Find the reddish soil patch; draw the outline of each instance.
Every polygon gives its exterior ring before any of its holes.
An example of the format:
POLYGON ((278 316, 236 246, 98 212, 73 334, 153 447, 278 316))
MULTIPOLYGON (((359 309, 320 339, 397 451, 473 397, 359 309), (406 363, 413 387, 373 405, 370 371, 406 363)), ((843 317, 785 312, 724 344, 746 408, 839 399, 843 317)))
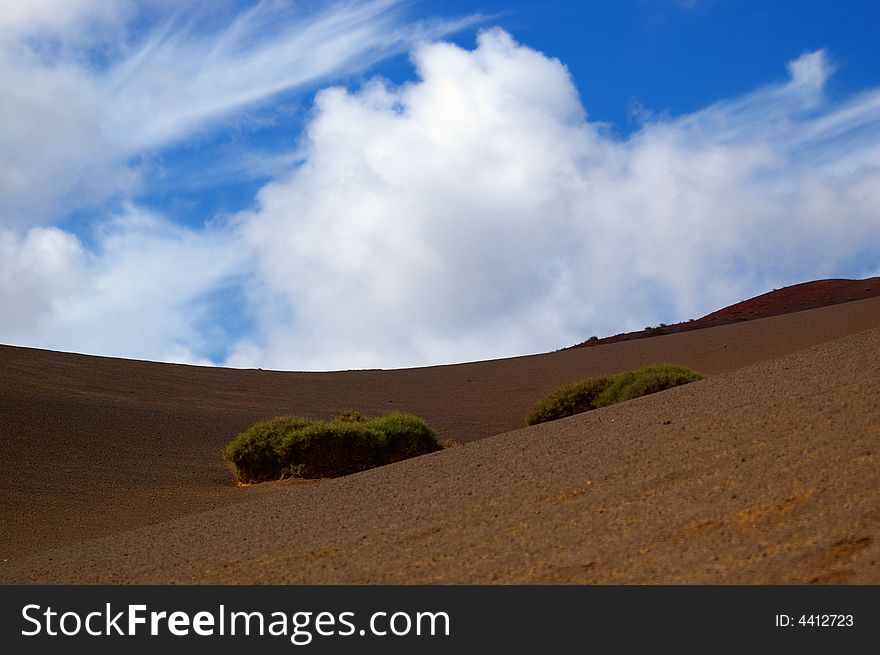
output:
POLYGON ((682 332, 775 316, 880 296, 880 276, 861 280, 831 279, 807 282, 777 289, 718 310, 698 319, 669 325, 663 325, 635 332, 624 333, 598 339, 594 338, 573 346, 574 348, 626 341, 682 332))

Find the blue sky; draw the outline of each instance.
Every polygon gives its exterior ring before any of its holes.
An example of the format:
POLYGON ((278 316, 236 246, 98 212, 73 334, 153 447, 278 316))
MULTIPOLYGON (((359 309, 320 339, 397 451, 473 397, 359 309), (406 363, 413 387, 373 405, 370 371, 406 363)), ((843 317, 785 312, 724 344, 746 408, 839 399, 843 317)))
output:
MULTIPOLYGON (((614 133, 623 138, 639 128, 633 111, 640 106, 651 112, 679 115, 697 110, 721 99, 746 93, 758 86, 780 81, 785 77, 785 63, 804 52, 826 48, 838 68, 828 87, 833 94, 844 95, 880 84, 880 45, 871 26, 880 24, 880 5, 874 2, 781 1, 775 2, 720 0, 632 0, 536 2, 412 2, 407 14, 424 17, 475 18, 468 28, 449 33, 443 38, 467 48, 473 47, 476 30, 489 26, 500 26, 524 44, 561 60, 569 70, 591 119, 605 122, 614 133)), ((234 158, 237 151, 259 148, 275 152, 294 149, 314 91, 328 82, 355 86, 372 75, 381 75, 398 84, 416 77, 407 51, 371 66, 367 71, 326 79, 273 101, 262 108, 267 117, 277 110, 283 118, 283 126, 259 127, 236 121, 219 126, 215 133, 185 142, 163 153, 163 161, 176 162, 191 171, 208 150, 220 147, 224 158, 234 158)), ((177 185, 165 179, 146 189, 148 201, 187 218, 186 207, 198 202, 202 213, 240 209, 252 203, 255 192, 267 178, 258 176, 240 185, 213 185, 209 190, 191 179, 177 185)))
POLYGON ((179 3, 168 0, 38 0, 0 8, 0 75, 4 121, 0 133, 0 342, 154 360, 291 369, 412 366, 506 356, 554 349, 589 337, 694 317, 767 289, 813 278, 875 276, 880 270, 880 52, 876 37, 880 8, 876 2, 757 2, 726 0, 629 0, 598 2, 399 2, 392 0, 179 3))

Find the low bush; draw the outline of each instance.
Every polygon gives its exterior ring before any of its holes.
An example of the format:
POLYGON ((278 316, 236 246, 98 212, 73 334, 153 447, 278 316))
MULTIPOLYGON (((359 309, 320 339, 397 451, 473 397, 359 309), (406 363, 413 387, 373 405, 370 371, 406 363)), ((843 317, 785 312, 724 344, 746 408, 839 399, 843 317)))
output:
POLYGON ((365 470, 387 463, 385 458, 387 439, 382 433, 359 421, 334 421, 330 422, 318 422, 293 431, 282 439, 279 450, 282 468, 279 475, 306 478, 335 477, 365 470))
POLYGON ((259 482, 278 478, 284 465, 280 450, 283 439, 288 435, 310 425, 311 421, 297 417, 283 416, 260 422, 240 434, 226 446, 223 452, 224 457, 232 467, 238 479, 243 482, 259 482))
POLYGON ((597 396, 605 390, 612 382, 612 377, 604 376, 584 380, 566 385, 557 389, 537 403, 526 417, 526 424, 531 425, 558 419, 594 409, 594 402, 597 396))
POLYGON ((683 367, 667 364, 657 364, 611 376, 603 376, 592 378, 566 385, 557 389, 536 403, 526 418, 526 425, 532 425, 562 418, 619 402, 632 399, 698 380, 704 378, 702 374, 683 367))
POLYGON ((367 421, 366 426, 377 431, 386 438, 386 449, 391 461, 398 461, 439 449, 436 434, 424 421, 416 416, 395 412, 367 421))
POLYGON ((611 386, 597 398, 596 406, 601 407, 651 394, 702 379, 705 375, 684 367, 667 364, 658 364, 644 367, 632 372, 632 377, 627 377, 624 383, 611 386))
POLYGON ((334 477, 350 474, 440 449, 435 432, 420 418, 402 413, 392 413, 376 418, 366 418, 355 412, 349 412, 329 421, 311 421, 296 417, 280 417, 258 423, 240 434, 224 449, 224 456, 240 483, 253 483, 293 476, 305 478, 334 477))

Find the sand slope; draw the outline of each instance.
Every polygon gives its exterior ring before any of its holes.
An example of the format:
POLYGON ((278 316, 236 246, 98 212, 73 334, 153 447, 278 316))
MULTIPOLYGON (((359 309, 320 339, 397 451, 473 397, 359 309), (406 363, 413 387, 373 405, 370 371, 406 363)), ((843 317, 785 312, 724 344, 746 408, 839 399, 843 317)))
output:
POLYGON ((0 510, 0 555, 9 555, 72 543, 242 500, 248 494, 263 494, 267 488, 236 489, 219 453, 225 443, 255 420, 289 412, 323 419, 350 409, 377 414, 394 408, 424 416, 444 438, 465 442, 518 428, 531 404, 549 389, 587 375, 616 372, 661 361, 683 364, 714 375, 880 324, 880 299, 874 299, 690 333, 549 354, 460 365, 406 370, 309 373, 234 370, 171 365, 76 355, 0 346, 0 510))
POLYGON ((879 582, 880 479, 876 462, 880 448, 880 299, 874 299, 677 335, 510 360, 405 371, 317 374, 226 371, 91 358, 3 348, 2 418, 10 434, 3 446, 3 520, 6 542, 1 582, 879 582), (330 413, 351 408, 374 412, 390 406, 424 414, 448 437, 474 438, 519 425, 526 408, 545 389, 585 374, 616 371, 664 359, 718 374, 697 383, 569 419, 504 434, 346 478, 301 484, 268 484, 240 490, 230 486, 216 451, 237 429, 259 415, 291 410, 308 414, 326 402, 330 413))

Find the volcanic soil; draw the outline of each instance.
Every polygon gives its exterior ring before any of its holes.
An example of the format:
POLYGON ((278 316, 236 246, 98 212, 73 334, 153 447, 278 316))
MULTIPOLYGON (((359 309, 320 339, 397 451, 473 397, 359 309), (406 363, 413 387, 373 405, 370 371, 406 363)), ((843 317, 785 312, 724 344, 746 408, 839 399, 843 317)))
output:
POLYGON ((194 367, 94 357, 0 346, 0 524, 0 582, 219 583, 413 583, 421 582, 704 583, 880 583, 880 298, 876 297, 721 326, 527 357, 418 369, 303 373, 194 367), (400 409, 423 416, 451 446, 440 452, 335 480, 275 482, 237 488, 220 455, 223 445, 254 420, 284 413, 325 419, 349 409, 371 414, 400 409), (658 361, 682 364, 710 375, 703 381, 559 421, 522 429, 524 415, 535 400, 553 387, 585 376, 622 371, 658 361))

